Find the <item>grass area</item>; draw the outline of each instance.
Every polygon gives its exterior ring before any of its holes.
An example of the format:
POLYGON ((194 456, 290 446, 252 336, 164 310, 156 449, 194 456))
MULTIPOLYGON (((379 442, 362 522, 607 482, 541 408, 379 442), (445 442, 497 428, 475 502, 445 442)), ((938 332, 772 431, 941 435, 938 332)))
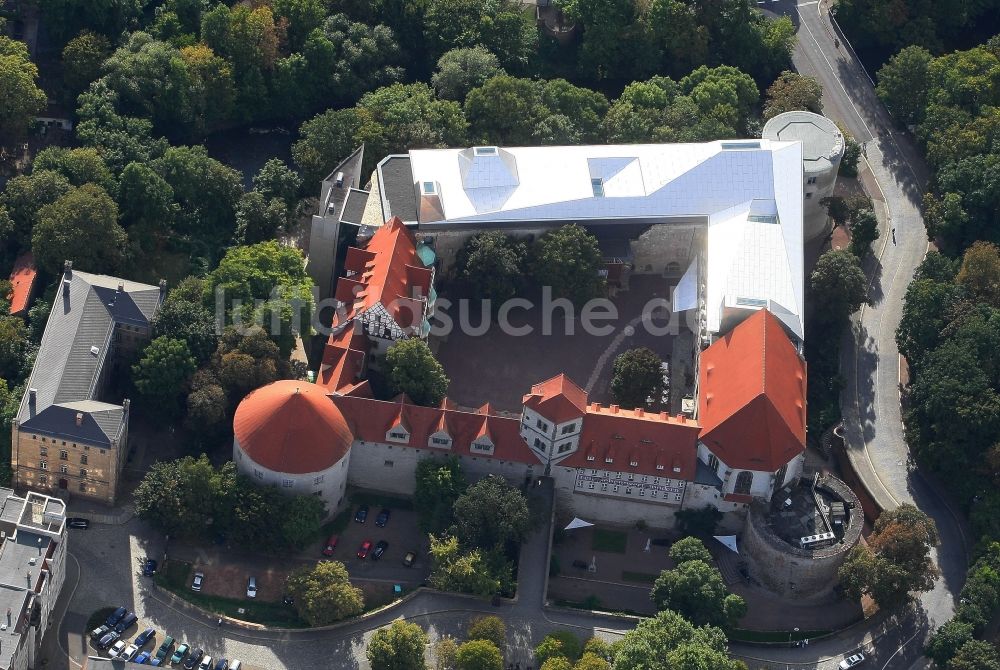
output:
POLYGON ((593 532, 592 541, 592 549, 598 551, 623 554, 626 552, 627 534, 624 532, 605 529, 595 528, 593 532))
POLYGON ((833 631, 825 630, 801 630, 797 632, 793 631, 754 631, 742 629, 732 629, 726 632, 731 641, 766 643, 777 643, 817 638, 828 635, 833 631))
MULTIPOLYGON (((408 510, 413 510, 413 503, 411 499, 407 498, 394 497, 393 495, 369 491, 355 491, 350 494, 350 500, 352 509, 348 519, 352 518, 357 506, 364 504, 368 504, 371 508, 386 507, 391 509, 408 510)), ((379 509, 372 509, 371 512, 374 515, 378 513, 379 509)))
POLYGON ((595 596, 591 596, 582 601, 556 600, 555 604, 562 607, 587 610, 597 610, 606 612, 645 617, 649 615, 627 609, 614 609, 603 607, 599 598, 595 596))
POLYGON ((191 591, 187 584, 193 565, 182 561, 166 560, 154 577, 156 584, 202 609, 215 613, 242 620, 269 626, 296 628, 307 627, 306 623, 299 618, 293 607, 277 602, 239 600, 210 595, 191 591))
POLYGON ((622 571, 622 580, 625 581, 649 584, 653 584, 659 576, 658 574, 647 573, 627 571, 622 571))
POLYGON ((104 607, 94 612, 88 619, 85 629, 88 633, 102 625, 116 609, 115 607, 104 607))

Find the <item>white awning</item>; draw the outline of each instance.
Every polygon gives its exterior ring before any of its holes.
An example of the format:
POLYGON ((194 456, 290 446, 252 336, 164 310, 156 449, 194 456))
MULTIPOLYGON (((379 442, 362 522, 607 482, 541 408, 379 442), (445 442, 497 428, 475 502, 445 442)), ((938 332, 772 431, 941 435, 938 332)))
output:
POLYGON ((736 537, 734 534, 729 536, 714 536, 714 538, 735 553, 739 553, 737 546, 736 537))
POLYGON ((690 265, 682 276, 674 290, 672 297, 672 312, 678 312, 696 308, 698 305, 698 293, 697 289, 698 273, 698 260, 696 256, 690 265))
POLYGON ((565 527, 565 530, 571 530, 579 528, 589 527, 595 525, 591 523, 576 517, 565 527))

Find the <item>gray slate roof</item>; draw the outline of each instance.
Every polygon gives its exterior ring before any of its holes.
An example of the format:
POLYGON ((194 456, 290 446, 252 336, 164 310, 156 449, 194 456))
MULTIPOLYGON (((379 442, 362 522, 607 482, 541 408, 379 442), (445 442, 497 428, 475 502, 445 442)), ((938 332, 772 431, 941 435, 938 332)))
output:
POLYGON ((362 144, 338 164, 322 182, 320 204, 326 203, 326 213, 339 217, 343 209, 344 204, 348 197, 348 192, 352 189, 358 189, 360 185, 361 170, 364 157, 364 144, 362 144), (336 175, 341 172, 344 174, 343 186, 338 188, 335 183, 336 175))
POLYGON ((410 155, 406 155, 391 155, 383 159, 377 167, 383 203, 383 212, 385 220, 398 216, 405 222, 417 222, 417 202, 416 189, 410 161, 410 155))
POLYGON ((116 323, 147 327, 163 298, 159 287, 103 275, 72 271, 67 288, 64 280, 57 291, 27 388, 36 390, 36 400, 31 404, 27 389, 18 413, 19 424, 29 431, 109 446, 120 432, 124 417, 122 407, 97 400, 98 384, 107 356, 116 323), (76 426, 76 413, 83 413, 82 425, 76 426))

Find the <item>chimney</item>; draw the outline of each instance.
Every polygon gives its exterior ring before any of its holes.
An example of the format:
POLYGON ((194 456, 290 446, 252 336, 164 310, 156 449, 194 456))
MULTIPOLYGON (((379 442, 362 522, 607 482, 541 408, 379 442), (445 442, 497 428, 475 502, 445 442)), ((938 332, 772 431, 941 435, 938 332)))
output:
POLYGON ((167 288, 167 283, 165 279, 160 279, 159 282, 159 289, 161 294, 167 293, 166 292, 167 288))
POLYGON ((599 412, 600 410, 600 403, 596 402, 592 402, 591 405, 591 411, 595 412, 599 412))
POLYGON ((676 418, 679 423, 684 423, 686 422, 686 418, 684 414, 680 413, 676 415, 676 418))
POLYGON ((130 406, 130 400, 126 398, 126 399, 123 400, 123 404, 122 405, 124 414, 127 416, 129 412, 130 406))
POLYGON ((609 409, 612 414, 618 414, 619 410, 619 405, 615 404, 611 404, 609 409))
POLYGON ((661 412, 660 412, 659 416, 661 420, 665 420, 663 421, 669 420, 669 413, 665 411, 661 412))
POLYGON ((634 412, 636 417, 643 417, 644 415, 644 409, 640 407, 636 408, 634 412))
POLYGON ((72 261, 68 260, 64 260, 64 275, 67 279, 72 277, 72 261))
POLYGON ((344 186, 345 177, 344 173, 341 171, 336 173, 335 178, 335 183, 336 187, 341 188, 344 186))
POLYGON ((83 413, 81 412, 77 412, 76 414, 75 421, 75 425, 77 426, 81 426, 83 421, 83 413))
POLYGON ((119 293, 123 292, 124 288, 124 283, 120 280, 117 287, 117 292, 119 293))
POLYGON ((37 388, 28 388, 29 400, 29 404, 35 404, 37 397, 37 388))

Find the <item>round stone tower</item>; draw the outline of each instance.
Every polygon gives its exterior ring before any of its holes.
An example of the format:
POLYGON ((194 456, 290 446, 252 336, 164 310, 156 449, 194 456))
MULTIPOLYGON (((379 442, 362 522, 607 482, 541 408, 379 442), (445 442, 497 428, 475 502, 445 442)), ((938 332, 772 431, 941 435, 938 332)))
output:
POLYGON ((762 137, 769 140, 802 142, 804 199, 803 204, 803 234, 806 241, 815 239, 829 233, 830 227, 825 208, 819 204, 823 198, 833 195, 840 162, 844 154, 845 140, 838 127, 829 119, 821 115, 806 111, 790 111, 778 115, 768 121, 763 128, 762 137))

